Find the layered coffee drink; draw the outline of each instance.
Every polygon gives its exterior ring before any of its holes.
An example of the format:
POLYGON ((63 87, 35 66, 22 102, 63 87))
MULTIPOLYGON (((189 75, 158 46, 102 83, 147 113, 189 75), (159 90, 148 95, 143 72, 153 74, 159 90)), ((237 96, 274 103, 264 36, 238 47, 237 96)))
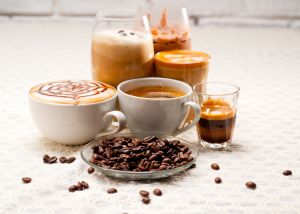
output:
POLYGON ((146 98, 157 99, 161 99, 166 98, 166 99, 170 98, 174 98, 184 96, 185 94, 184 92, 176 88, 168 86, 147 86, 143 87, 139 87, 125 92, 128 94, 135 96, 146 98))
POLYGON ((201 109, 201 117, 197 125, 198 134, 200 139, 206 142, 215 144, 227 142, 230 142, 232 138, 235 123, 236 115, 234 110, 227 101, 221 98, 216 99, 210 98, 202 102, 201 109))
MULTIPOLYGON (((167 9, 164 9, 160 20, 159 24, 155 25, 152 25, 151 29, 153 40, 154 49, 155 53, 157 53, 161 51, 171 50, 184 49, 191 49, 191 36, 189 28, 189 26, 187 23, 179 24, 180 23, 173 24, 169 24, 168 22, 167 13, 167 9)), ((150 20, 151 22, 151 18, 150 16, 150 20)))
POLYGON ((100 31, 94 34, 92 40, 92 75, 94 80, 98 80, 112 85, 116 87, 120 83, 126 80, 137 78, 148 77, 153 76, 153 57, 154 55, 151 35, 142 32, 131 30, 124 30, 120 29, 118 30, 106 30, 100 31))
POLYGON ((60 104, 77 105, 98 103, 108 99, 112 97, 116 94, 116 89, 109 85, 101 82, 89 80, 81 80, 77 81, 69 80, 65 80, 61 81, 53 81, 38 85, 32 88, 29 93, 31 97, 38 101, 43 103, 54 104, 60 104))

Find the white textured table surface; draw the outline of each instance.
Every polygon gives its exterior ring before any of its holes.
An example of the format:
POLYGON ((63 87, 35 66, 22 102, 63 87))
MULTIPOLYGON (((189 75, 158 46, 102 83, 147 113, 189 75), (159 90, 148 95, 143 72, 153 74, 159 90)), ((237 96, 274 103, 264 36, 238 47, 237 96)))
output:
MULTIPOLYGON (((81 160, 79 156, 80 147, 61 146, 45 140, 35 127, 30 117, 27 100, 27 92, 30 87, 43 81, 74 78, 90 79, 90 37, 91 25, 87 23, 17 23, 1 22, 0 27, 0 183, 0 213, 167 213, 173 214, 186 213, 192 214, 201 213, 300 213, 300 63, 300 31, 283 29, 220 28, 212 27, 193 29, 193 41, 194 49, 205 51, 211 54, 213 58, 209 79, 236 83, 242 87, 238 111, 237 126, 235 131, 234 144, 226 152, 202 150, 196 168, 172 178, 153 182, 129 182, 110 179, 98 174, 89 175, 86 171, 87 167, 81 160), (47 165, 42 162, 43 153, 54 155, 76 156, 77 160, 72 164, 59 164, 47 165), (157 187, 163 190, 163 197, 152 196, 151 204, 145 205, 140 201, 139 190, 143 189, 151 191, 157 187), (86 180, 91 186, 88 190, 72 193, 68 193, 68 187, 80 180, 86 180), (256 181, 257 189, 253 191, 246 188, 244 184, 248 180, 256 181), (118 194, 108 195, 105 190, 110 187, 117 187, 118 194), (29 184, 23 184, 20 178, 25 176, 30 176, 34 180, 29 184), (209 167, 212 162, 218 162, 222 170, 214 171, 209 167), (284 169, 291 169, 294 176, 286 177, 281 174, 284 169), (219 175, 223 180, 222 184, 216 185, 213 179, 219 175)), ((182 137, 195 141, 195 129, 182 137)))

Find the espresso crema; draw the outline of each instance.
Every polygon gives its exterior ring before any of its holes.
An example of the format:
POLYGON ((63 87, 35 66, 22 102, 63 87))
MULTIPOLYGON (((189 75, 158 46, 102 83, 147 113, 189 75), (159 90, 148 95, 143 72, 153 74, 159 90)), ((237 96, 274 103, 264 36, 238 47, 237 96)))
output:
POLYGON ((108 99, 112 97, 116 94, 116 89, 109 85, 97 81, 85 80, 80 80, 76 81, 70 80, 64 80, 62 81, 57 81, 49 82, 35 86, 30 91, 30 96, 39 101, 44 103, 63 104, 77 105, 84 104, 89 104, 101 102, 108 99))

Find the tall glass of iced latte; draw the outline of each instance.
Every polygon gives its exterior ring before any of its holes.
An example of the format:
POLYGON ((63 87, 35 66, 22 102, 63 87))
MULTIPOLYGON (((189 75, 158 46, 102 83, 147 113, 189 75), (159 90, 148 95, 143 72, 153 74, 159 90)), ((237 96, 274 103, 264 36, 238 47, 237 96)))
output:
POLYGON ((126 10, 115 10, 110 12, 98 13, 95 21, 92 38, 92 75, 94 80, 98 80, 112 85, 116 87, 119 83, 129 79, 153 76, 153 54, 154 56, 153 46, 149 24, 146 16, 139 16, 139 18, 135 16, 136 11, 126 10))

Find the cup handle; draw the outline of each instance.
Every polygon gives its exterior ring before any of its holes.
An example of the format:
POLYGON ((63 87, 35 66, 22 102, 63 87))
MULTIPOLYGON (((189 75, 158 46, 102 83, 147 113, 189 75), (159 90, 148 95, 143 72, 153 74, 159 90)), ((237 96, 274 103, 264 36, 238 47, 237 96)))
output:
POLYGON ((118 111, 109 111, 111 112, 107 112, 103 117, 104 123, 107 124, 111 124, 113 116, 117 119, 119 125, 114 127, 117 127, 114 130, 103 133, 100 133, 96 135, 95 139, 96 139, 104 135, 109 135, 117 133, 121 131, 126 128, 126 117, 122 112, 118 111))
POLYGON ((200 117, 200 106, 196 103, 194 101, 190 101, 183 104, 185 105, 183 106, 188 107, 192 107, 194 111, 195 115, 193 121, 184 127, 180 129, 177 129, 174 134, 175 136, 180 134, 186 131, 191 128, 199 121, 200 117))

